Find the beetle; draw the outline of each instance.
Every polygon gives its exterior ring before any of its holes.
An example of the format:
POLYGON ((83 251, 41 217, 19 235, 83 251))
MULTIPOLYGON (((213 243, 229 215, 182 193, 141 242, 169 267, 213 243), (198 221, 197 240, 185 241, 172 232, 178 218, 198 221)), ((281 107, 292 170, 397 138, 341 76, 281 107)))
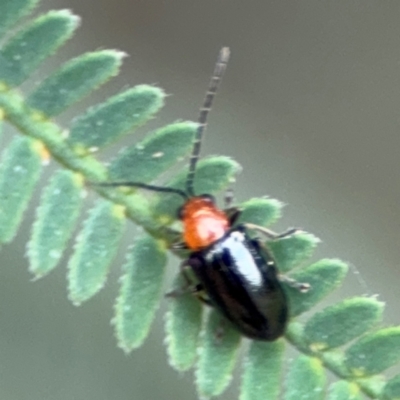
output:
MULTIPOLYGON (((155 186, 139 182, 111 182, 99 183, 103 186, 121 186, 136 187, 152 191, 174 193, 182 197, 184 202, 178 211, 178 216, 183 226, 182 241, 174 247, 189 250, 189 257, 182 263, 181 268, 189 289, 202 301, 215 308, 232 323, 234 327, 246 337, 258 340, 272 341, 283 335, 288 321, 288 302, 281 284, 282 279, 303 291, 308 290, 308 285, 295 282, 286 277, 279 276, 274 257, 260 239, 252 237, 249 231, 256 231, 264 235, 270 240, 285 237, 295 233, 297 229, 291 229, 281 234, 277 234, 263 227, 244 223, 235 225, 241 212, 239 208, 230 206, 232 195, 226 196, 226 209, 218 208, 214 198, 207 194, 196 195, 194 191, 195 173, 208 116, 219 84, 224 73, 230 56, 230 49, 225 47, 220 50, 215 67, 198 120, 198 125, 189 164, 185 190, 175 188, 155 186)), ((171 295, 178 295, 180 290, 169 293, 171 295)))

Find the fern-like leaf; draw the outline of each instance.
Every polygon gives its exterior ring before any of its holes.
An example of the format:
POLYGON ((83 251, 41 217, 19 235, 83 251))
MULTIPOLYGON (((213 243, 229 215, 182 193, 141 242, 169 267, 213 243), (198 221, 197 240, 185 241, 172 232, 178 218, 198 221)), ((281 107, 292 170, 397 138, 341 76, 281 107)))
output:
POLYGON ((164 93, 160 89, 146 85, 141 85, 114 96, 103 103, 91 108, 84 114, 75 119, 72 123, 69 136, 67 140, 70 145, 75 147, 76 151, 81 150, 83 154, 92 148, 101 148, 112 142, 117 140, 125 134, 129 133, 134 128, 143 124, 150 119, 152 115, 158 111, 163 104, 164 93), (90 131, 90 135, 86 134, 90 131))
POLYGON ((221 315, 215 310, 211 310, 208 315, 207 321, 204 328, 198 363, 196 370, 196 380, 198 389, 200 396, 207 398, 216 396, 222 393, 230 382, 237 358, 242 335, 227 321, 222 319, 221 315))
POLYGON ((1 49, 0 58, 0 80, 9 86, 16 86, 22 83, 40 64, 45 59, 53 53, 71 37, 79 22, 79 18, 73 15, 67 10, 52 11, 38 18, 26 26, 7 42, 7 44, 1 49))
POLYGON ((242 388, 241 389, 240 400, 261 400, 266 398, 266 393, 270 399, 275 399, 279 398, 281 378, 283 371, 284 341, 280 339, 274 342, 269 343, 254 341, 250 344, 250 348, 243 366, 242 388))
MULTIPOLYGON (((156 114, 163 104, 165 95, 161 89, 145 84, 125 90, 75 116, 67 128, 58 124, 54 118, 99 87, 118 73, 124 54, 114 50, 101 50, 80 55, 62 65, 36 86, 31 93, 19 93, 18 86, 30 78, 37 68, 72 36, 80 20, 67 10, 49 12, 27 22, 5 40, 0 51, 0 129, 9 124, 22 134, 12 139, 1 155, 0 174, 0 242, 9 242, 15 235, 39 178, 42 168, 50 159, 56 161, 60 168, 43 191, 28 247, 29 268, 36 278, 46 275, 56 267, 77 225, 86 190, 91 190, 100 196, 79 229, 73 253, 68 262, 69 297, 77 305, 91 298, 104 286, 122 237, 126 220, 131 220, 143 230, 133 241, 125 263, 113 319, 119 346, 128 351, 141 345, 147 336, 162 296, 162 288, 167 250, 175 238, 170 229, 176 222, 176 211, 183 201, 174 194, 150 195, 134 188, 102 187, 95 182, 132 180, 147 183, 158 179, 169 168, 176 165, 190 151, 197 125, 191 122, 173 123, 148 134, 143 140, 124 149, 106 166, 97 159, 95 151, 133 132, 156 114)), ((357 400, 363 397, 388 400, 400 398, 400 375, 387 379, 380 374, 400 362, 400 327, 376 327, 381 321, 384 305, 373 298, 359 297, 347 299, 313 313, 313 307, 342 284, 349 267, 339 259, 310 260, 319 240, 310 233, 298 231, 295 235, 266 243, 273 254, 281 273, 292 279, 310 284, 311 289, 305 294, 283 283, 290 305, 291 321, 284 337, 272 343, 251 341, 244 359, 240 400, 278 399, 295 400, 302 399, 357 400), (288 343, 300 353, 286 366, 283 353, 288 343), (327 371, 336 375, 336 381, 328 384, 327 371), (296 317, 306 312, 310 313, 301 324, 296 317), (287 376, 282 377, 287 366, 287 376)), ((181 372, 195 366, 195 379, 200 397, 219 396, 229 383, 238 358, 242 337, 216 310, 207 309, 190 294, 170 297, 166 321, 166 346, 170 364, 181 372)), ((196 193, 215 193, 229 186, 240 169, 239 165, 227 156, 203 158, 198 164, 195 185, 196 193)), ((242 213, 239 221, 268 227, 282 215, 282 202, 269 198, 254 198, 241 203, 242 213)), ((0 4, 0 36, 6 33, 38 4, 38 0, 2 0, 0 4)), ((187 170, 182 168, 166 185, 183 189, 187 170)), ((183 286, 182 277, 179 273, 175 280, 175 293, 183 286)))
POLYGON ((47 117, 52 117, 59 114, 71 105, 84 97, 118 73, 124 53, 112 50, 103 50, 82 55, 68 62, 41 83, 29 96, 27 100, 27 105, 33 109, 42 113, 47 117))
POLYGON ((28 257, 30 261, 30 271, 38 278, 45 275, 55 268, 64 251, 68 241, 72 234, 80 211, 83 200, 82 191, 83 181, 81 176, 69 171, 58 171, 53 177, 49 184, 44 191, 33 228, 31 240, 28 245, 28 257))
POLYGON ((34 140, 24 137, 15 137, 12 142, 3 153, 0 168, 0 242, 9 242, 15 235, 36 183, 38 181, 42 167, 40 152, 41 144, 34 140))
POLYGON ((75 245, 75 250, 68 264, 69 297, 74 304, 78 305, 92 297, 95 294, 103 287, 112 261, 117 251, 120 239, 122 235, 125 219, 123 207, 111 203, 107 201, 102 200, 93 208, 88 219, 86 220, 81 232, 78 236, 75 245))
POLYGON ((162 242, 154 240, 155 239, 148 235, 137 238, 128 256, 128 259, 124 267, 124 274, 121 278, 121 286, 119 295, 116 302, 114 323, 116 330, 116 334, 119 346, 128 352, 141 345, 147 336, 162 294, 161 290, 166 262, 165 248, 162 242))
POLYGON ((37 4, 41 0, 4 0, 0 2, 0 36, 1 36, 24 16, 28 14, 37 4))
MULTIPOLYGON (((176 369, 180 371, 184 371, 192 367, 196 361, 198 346, 199 348, 201 326, 203 314, 203 308, 200 302, 194 296, 189 293, 185 293, 180 296, 172 296, 169 302, 169 309, 166 315, 166 340, 169 359, 170 364, 176 369)), ((186 284, 180 273, 175 278, 174 290, 178 290, 186 284)))

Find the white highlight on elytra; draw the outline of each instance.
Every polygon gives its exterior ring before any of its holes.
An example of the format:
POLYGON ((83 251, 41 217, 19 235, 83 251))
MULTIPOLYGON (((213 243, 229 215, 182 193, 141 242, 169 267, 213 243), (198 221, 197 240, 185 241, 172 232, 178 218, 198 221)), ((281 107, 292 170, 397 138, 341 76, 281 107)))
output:
MULTIPOLYGON (((263 282, 263 279, 261 273, 254 260, 251 253, 243 246, 235 246, 235 253, 241 262, 237 264, 246 267, 241 269, 238 272, 244 276, 250 283, 256 286, 260 286, 263 282)), ((240 232, 233 232, 230 238, 236 242, 244 242, 245 240, 244 235, 240 232)))

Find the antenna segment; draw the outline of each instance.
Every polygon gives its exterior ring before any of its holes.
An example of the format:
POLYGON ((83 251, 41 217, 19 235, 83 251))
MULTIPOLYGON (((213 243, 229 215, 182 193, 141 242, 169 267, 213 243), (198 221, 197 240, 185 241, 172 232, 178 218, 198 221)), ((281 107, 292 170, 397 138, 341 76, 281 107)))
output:
POLYGON ((201 147, 202 138, 207 125, 207 119, 220 82, 226 69, 230 54, 230 51, 228 47, 223 47, 220 51, 218 57, 212 77, 202 106, 199 113, 198 122, 199 124, 197 129, 189 166, 189 170, 186 182, 186 191, 189 197, 194 196, 194 179, 196 170, 196 166, 199 158, 201 147))
POLYGON ((122 187, 120 186, 129 187, 136 187, 146 189, 152 191, 172 193, 174 193, 182 197, 183 197, 186 201, 188 197, 186 193, 182 190, 174 188, 164 187, 151 185, 138 182, 101 182, 103 183, 95 184, 104 187, 122 187))

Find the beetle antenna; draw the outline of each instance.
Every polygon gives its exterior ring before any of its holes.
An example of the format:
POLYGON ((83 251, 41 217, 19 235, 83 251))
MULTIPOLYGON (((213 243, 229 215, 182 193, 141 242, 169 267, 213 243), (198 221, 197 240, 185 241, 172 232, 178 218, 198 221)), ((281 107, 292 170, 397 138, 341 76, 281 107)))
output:
POLYGON ((230 51, 228 47, 223 47, 219 53, 215 67, 202 107, 201 107, 198 119, 198 126, 192 152, 190 159, 189 170, 186 182, 186 191, 189 196, 194 196, 194 180, 197 162, 199 158, 201 147, 202 138, 207 125, 207 119, 220 82, 226 69, 230 54, 230 51))
POLYGON ((136 187, 152 191, 163 192, 173 193, 178 195, 182 197, 186 200, 188 199, 188 195, 182 190, 174 188, 150 185, 138 182, 102 182, 98 183, 96 182, 94 183, 90 183, 93 185, 105 187, 136 187))

